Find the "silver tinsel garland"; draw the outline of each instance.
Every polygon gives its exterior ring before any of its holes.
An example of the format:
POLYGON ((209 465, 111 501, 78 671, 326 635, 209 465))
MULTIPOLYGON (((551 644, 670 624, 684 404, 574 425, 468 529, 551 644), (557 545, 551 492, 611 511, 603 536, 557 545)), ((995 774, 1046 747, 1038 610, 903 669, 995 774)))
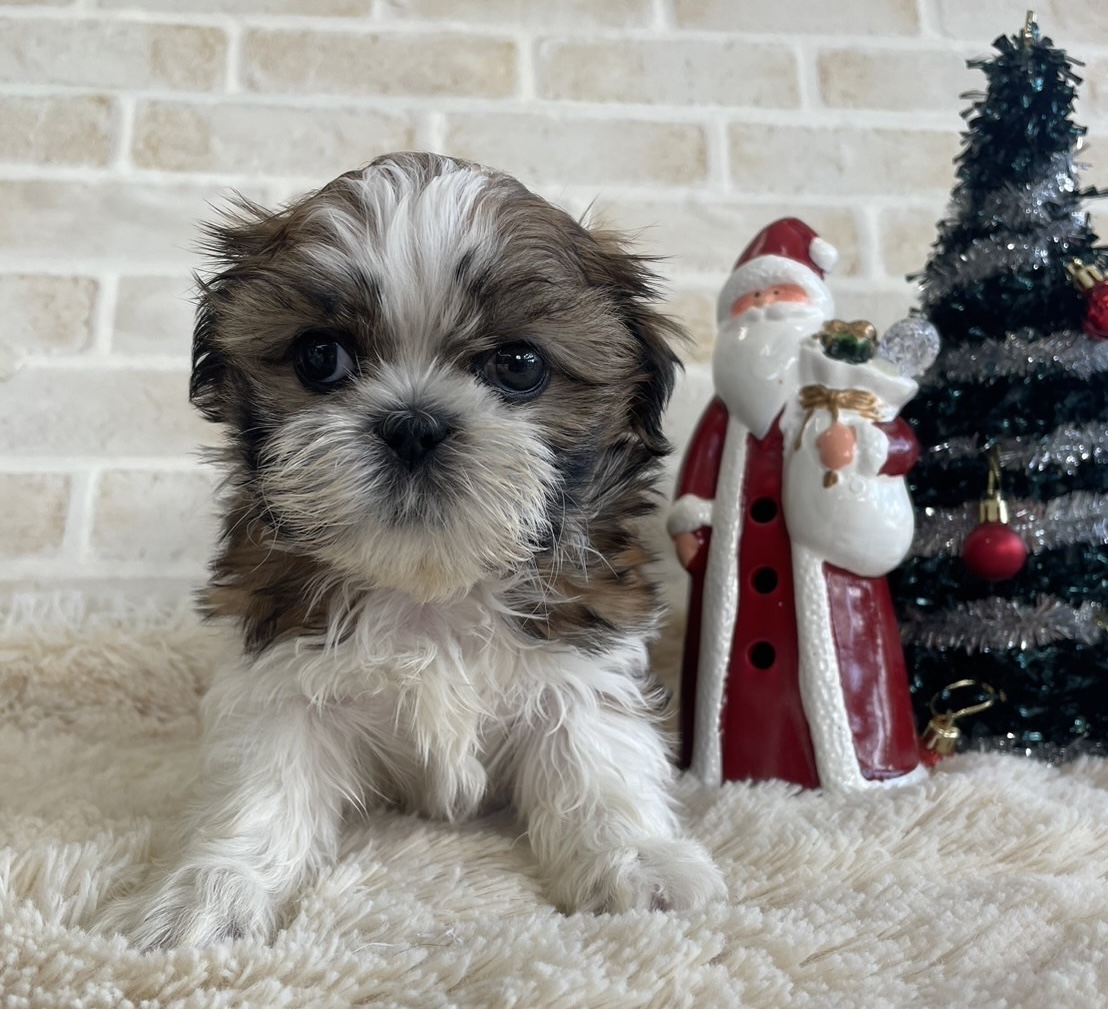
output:
MULTIPOLYGON (((960 220, 991 218, 999 227, 1019 231, 1028 231, 1034 228, 1051 224, 1055 219, 1058 206, 1073 199, 1077 176, 1090 166, 1074 160, 1071 151, 1060 151, 1051 156, 1048 169, 1029 184, 1021 185, 1006 183, 983 195, 963 189, 956 191, 951 200, 947 216, 960 220)), ((1082 212, 1073 216, 1073 223, 1083 227, 1088 215, 1082 212)))
POLYGON ((1108 341, 1092 340, 1080 330, 1062 330, 1039 337, 1034 329, 1024 329, 1007 334, 1003 340, 987 340, 978 344, 964 345, 947 350, 927 376, 924 385, 933 386, 954 382, 986 383, 995 376, 1020 378, 1049 371, 1064 372, 1082 381, 1108 371, 1108 341))
MULTIPOLYGON (((996 442, 1001 468, 1012 472, 1040 472, 1052 467, 1071 477, 1082 466, 1087 464, 1102 465, 1108 462, 1108 426, 1103 421, 1084 425, 1062 425, 1046 437, 1026 438, 1016 437, 1000 439, 996 442)), ((968 436, 954 439, 929 447, 926 454, 937 460, 953 460, 982 456, 984 446, 981 438, 968 436)))
MULTIPOLYGON (((1076 222, 1068 218, 1063 219, 1038 230, 1033 241, 1017 232, 992 234, 988 239, 975 239, 948 267, 940 261, 933 260, 928 273, 924 308, 949 296, 954 290, 961 289, 1001 274, 1026 274, 1043 268, 1053 261, 1057 262, 1070 257, 1069 244, 1074 234, 1076 222)), ((1080 214, 1082 221, 1088 215, 1080 214)))
POLYGON ((1066 256, 1068 242, 1075 232, 1087 227, 1088 212, 1077 211, 1057 220, 1057 207, 1073 200, 1076 175, 1087 166, 1074 161, 1070 152, 1062 152, 1053 156, 1048 172, 1025 185, 1005 185, 990 193, 982 204, 977 203, 978 194, 959 189, 952 198, 947 219, 960 220, 991 218, 995 229, 989 237, 976 239, 949 262, 934 259, 929 270, 925 295, 925 306, 945 299, 955 290, 1003 273, 1027 273, 1045 265, 1053 258, 1066 256))
MULTIPOLYGON (((1055 498, 1048 502, 1008 499, 1010 528, 1022 538, 1032 554, 1056 547, 1077 543, 1101 545, 1108 541, 1108 497, 1086 491, 1078 491, 1055 498)), ((971 501, 950 509, 924 508, 919 512, 911 557, 927 557, 959 553, 966 536, 979 525, 978 502, 971 501)))
POLYGON ((925 614, 914 608, 907 608, 901 627, 903 641, 927 648, 947 650, 963 649, 968 653, 987 651, 1037 648, 1059 641, 1073 640, 1085 644, 1092 644, 1102 639, 1106 634, 1105 610, 1097 603, 1087 602, 1076 608, 1054 597, 1040 596, 1032 606, 1016 600, 993 597, 960 604, 944 612, 925 614))

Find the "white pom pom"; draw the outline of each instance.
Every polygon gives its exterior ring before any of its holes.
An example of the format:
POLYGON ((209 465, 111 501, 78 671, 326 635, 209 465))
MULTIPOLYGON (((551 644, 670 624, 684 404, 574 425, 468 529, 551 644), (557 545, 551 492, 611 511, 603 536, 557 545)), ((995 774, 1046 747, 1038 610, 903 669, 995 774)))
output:
POLYGON ((822 270, 826 273, 831 271, 837 263, 839 256, 838 251, 827 241, 817 236, 809 244, 809 255, 812 261, 822 270))

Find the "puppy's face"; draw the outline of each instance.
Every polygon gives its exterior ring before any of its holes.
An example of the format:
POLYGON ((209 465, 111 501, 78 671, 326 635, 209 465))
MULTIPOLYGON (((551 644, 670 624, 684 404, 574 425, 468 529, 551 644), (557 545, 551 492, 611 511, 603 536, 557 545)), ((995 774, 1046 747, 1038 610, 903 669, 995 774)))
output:
POLYGON ((233 440, 227 459, 235 492, 228 534, 245 524, 270 553, 311 559, 324 572, 434 600, 527 569, 572 541, 587 554, 598 516, 665 447, 659 420, 674 378, 669 323, 651 309, 650 275, 608 235, 591 233, 508 177, 470 164, 407 153, 381 159, 276 214, 245 204, 237 216, 209 229, 216 270, 203 284, 195 338, 192 398, 208 417, 228 424, 233 440))

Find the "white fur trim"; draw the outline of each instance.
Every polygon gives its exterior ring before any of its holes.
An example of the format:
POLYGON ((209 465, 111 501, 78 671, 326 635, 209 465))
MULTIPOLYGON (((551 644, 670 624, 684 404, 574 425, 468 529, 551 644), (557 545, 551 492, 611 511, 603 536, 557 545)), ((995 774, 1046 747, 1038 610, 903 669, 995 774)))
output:
POLYGON ((799 655, 799 682, 801 698, 813 745, 821 787, 828 791, 843 792, 863 789, 866 781, 859 768, 842 689, 822 560, 810 550, 794 541, 792 545, 799 655))
POLYGON ((736 269, 724 284, 717 303, 717 321, 721 322, 730 316, 731 304, 742 295, 775 284, 796 284, 805 290, 812 302, 826 319, 834 317, 834 303, 830 290, 816 273, 796 260, 776 255, 763 255, 749 261, 736 269))
POLYGON ((711 527, 712 521, 713 501, 691 494, 686 494, 677 499, 671 507, 666 523, 667 531, 671 536, 683 532, 690 532, 703 527, 711 527))
POLYGON ((793 542, 793 563, 799 646, 799 682, 802 702, 814 749, 821 789, 838 793, 911 784, 926 776, 926 769, 920 765, 910 773, 889 779, 869 780, 864 777, 859 766, 843 690, 834 637, 823 560, 808 548, 793 542))
POLYGON ((838 250, 824 239, 817 236, 813 238, 809 246, 809 256, 818 267, 826 273, 831 271, 837 263, 839 257, 838 250))
POLYGON ((747 430, 735 417, 729 417, 712 518, 713 531, 705 577, 693 741, 691 772, 708 786, 722 784, 722 742, 720 732, 724 690, 729 671, 732 641, 740 597, 738 570, 738 555, 742 524, 740 504, 746 464, 747 430))

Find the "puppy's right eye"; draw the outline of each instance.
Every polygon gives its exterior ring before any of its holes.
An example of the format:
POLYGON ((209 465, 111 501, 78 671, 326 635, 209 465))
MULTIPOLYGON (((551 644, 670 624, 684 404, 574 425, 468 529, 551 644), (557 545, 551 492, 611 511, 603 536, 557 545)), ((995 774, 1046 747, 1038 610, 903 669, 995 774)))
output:
POLYGON ((337 387, 354 373, 354 360, 333 332, 318 331, 304 334, 293 346, 291 355, 295 372, 303 385, 322 391, 337 387))

